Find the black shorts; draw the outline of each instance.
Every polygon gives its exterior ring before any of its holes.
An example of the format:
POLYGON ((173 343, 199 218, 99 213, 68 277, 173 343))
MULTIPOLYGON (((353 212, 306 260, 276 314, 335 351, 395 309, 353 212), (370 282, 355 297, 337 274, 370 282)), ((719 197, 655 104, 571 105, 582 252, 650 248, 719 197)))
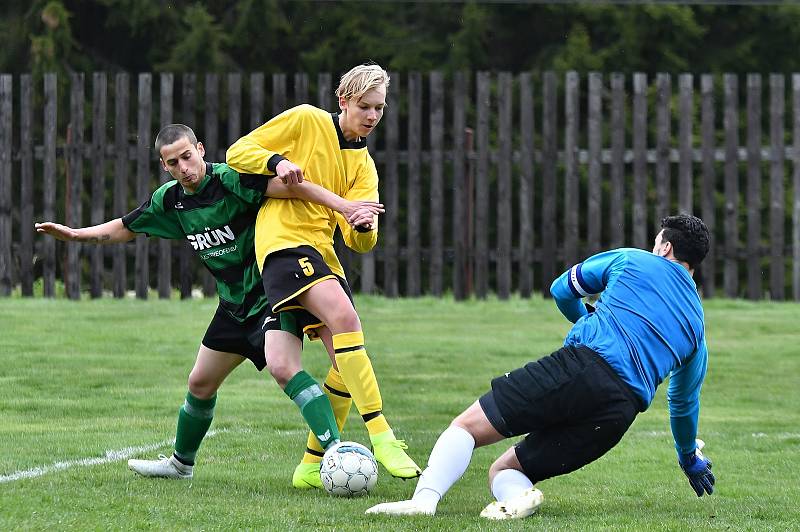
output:
POLYGON ((264 335, 267 330, 281 330, 289 332, 302 340, 304 328, 311 326, 319 320, 303 309, 295 310, 277 315, 273 313, 267 308, 261 314, 247 318, 244 322, 240 322, 231 317, 222 307, 218 306, 201 343, 207 348, 218 351, 237 354, 250 360, 260 372, 266 365, 264 350, 265 346, 264 335))
POLYGON ((630 426, 640 410, 640 402, 633 393, 602 357, 590 349, 582 346, 565 346, 548 356, 494 379, 491 384, 493 389, 479 399, 481 407, 495 429, 506 437, 528 434, 516 447, 516 454, 527 476, 534 482, 573 471, 597 459, 616 445, 630 426))
POLYGON ((280 330, 291 333, 302 340, 305 332, 311 340, 319 339, 315 329, 323 325, 320 319, 309 312, 302 308, 293 308, 293 309, 275 313, 268 309, 263 324, 263 329, 265 333, 269 330, 280 330))
POLYGON ((309 245, 304 245, 298 247, 280 250, 269 254, 265 260, 262 271, 262 278, 265 291, 273 312, 303 308, 296 297, 318 283, 328 279, 337 279, 352 303, 352 294, 346 280, 334 274, 321 255, 316 249, 309 245))

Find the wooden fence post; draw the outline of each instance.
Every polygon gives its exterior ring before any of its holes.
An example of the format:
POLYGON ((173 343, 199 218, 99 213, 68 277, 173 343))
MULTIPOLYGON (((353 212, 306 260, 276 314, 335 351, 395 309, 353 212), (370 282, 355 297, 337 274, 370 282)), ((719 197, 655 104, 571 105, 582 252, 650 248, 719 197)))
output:
POLYGON ((652 227, 648 224, 646 230, 647 238, 651 238, 651 231, 660 226, 660 220, 665 216, 672 214, 671 203, 671 171, 670 154, 671 132, 671 78, 669 74, 659 72, 656 77, 656 154, 655 177, 656 198, 654 212, 654 218, 652 227))
MULTIPOLYGON (((84 73, 71 73, 70 78, 70 121, 67 134, 66 175, 66 183, 67 189, 65 211, 66 225, 73 227, 83 227, 83 222, 82 196, 83 192, 83 158, 82 154, 83 144, 84 118, 84 73)), ((69 299, 80 300, 81 275, 80 252, 83 244, 76 242, 66 242, 66 261, 63 272, 66 294, 69 299)))
POLYGON ((491 78, 489 72, 481 71, 476 74, 476 89, 477 125, 476 129, 477 155, 475 182, 475 254, 473 258, 475 291, 477 298, 487 298, 488 292, 489 252, 488 241, 489 211, 489 179, 490 167, 489 140, 491 105, 491 78))
POLYGON ((724 167, 725 177, 725 202, 724 225, 725 231, 724 244, 725 252, 724 275, 725 296, 733 298, 739 296, 738 264, 739 244, 738 218, 739 186, 739 166, 738 151, 739 135, 738 131, 739 125, 738 114, 739 110, 738 99, 739 95, 738 84, 738 77, 734 74, 725 74, 723 78, 725 98, 724 128, 725 132, 725 163, 724 167))
POLYGON ((563 263, 566 267, 570 267, 577 262, 578 252, 578 213, 581 209, 580 190, 577 169, 578 131, 580 122, 579 95, 579 80, 577 72, 569 71, 565 77, 565 102, 564 111, 565 117, 564 134, 563 223, 563 263))
MULTIPOLYGON (((158 241, 159 254, 157 278, 158 294, 159 299, 170 299, 172 290, 172 250, 174 242, 168 239, 162 238, 158 241)), ((160 97, 159 116, 160 120, 159 129, 173 122, 173 109, 174 75, 170 73, 160 73, 160 97)), ((160 183, 172 181, 172 176, 159 165, 160 183)), ((154 153, 155 157, 160 158, 161 153, 154 153)))
POLYGON ((453 204, 452 219, 454 257, 453 278, 453 291, 455 300, 465 300, 469 295, 468 285, 469 271, 468 265, 469 259, 469 229, 470 221, 467 217, 467 207, 468 199, 471 194, 466 168, 466 108, 468 89, 468 74, 463 71, 455 72, 453 92, 453 148, 452 197, 453 204))
POLYGON ((33 96, 32 75, 23 73, 20 77, 20 220, 20 246, 19 255, 21 267, 20 276, 21 292, 22 296, 29 297, 33 295, 34 267, 33 255, 34 241, 34 193, 33 113, 32 106, 33 96))
MULTIPOLYGON (((113 216, 117 217, 122 216, 129 212, 128 197, 129 153, 128 144, 130 79, 128 73, 118 73, 115 78, 115 140, 114 185, 113 216)), ((127 244, 115 244, 112 252, 113 262, 113 293, 116 298, 124 298, 127 287, 127 244)))
MULTIPOLYGON (((137 146, 136 153, 136 200, 140 204, 148 200, 151 194, 150 151, 152 104, 152 74, 146 73, 140 73, 138 80, 137 146)), ((136 247, 135 268, 136 272, 135 287, 137 299, 147 299, 149 286, 149 244, 146 236, 141 235, 136 238, 136 247)))
POLYGON ((747 231, 747 298, 755 300, 762 298, 761 241, 761 182, 761 78, 760 74, 747 74, 747 231))
POLYGON ((543 144, 542 149, 542 193, 541 240, 542 244, 540 250, 542 283, 541 288, 544 298, 550 298, 550 286, 555 277, 556 251, 556 166, 558 153, 556 136, 557 128, 557 80, 554 72, 548 70, 544 73, 543 96, 542 127, 543 144))
POLYGON ((512 285, 512 198, 517 192, 512 192, 512 164, 513 160, 512 145, 512 106, 513 102, 512 93, 512 75, 508 72, 500 72, 498 76, 497 101, 497 132, 498 154, 496 183, 497 221, 496 230, 497 252, 496 275, 496 292, 499 299, 504 300, 510 297, 512 285))
MULTIPOLYGON (((106 166, 106 143, 107 101, 107 75, 103 72, 95 72, 93 76, 92 119, 92 132, 91 157, 92 165, 90 225, 97 225, 105 222, 106 166)), ((92 298, 102 298, 104 270, 104 245, 91 245, 90 250, 90 294, 92 298)))
POLYGON ((784 170, 784 144, 785 118, 784 114, 785 80, 783 74, 770 74, 770 136, 771 140, 770 175, 770 230, 769 234, 770 242, 770 299, 780 301, 785 300, 785 266, 784 259, 785 233, 784 229, 785 219, 784 170))
MULTIPOLYGON (((194 260, 194 254, 187 240, 181 243, 179 247, 179 287, 181 299, 186 299, 192 297, 192 288, 194 284, 196 267, 194 260)), ((183 123, 196 130, 198 125, 196 115, 196 91, 197 79, 195 74, 182 74, 182 93, 181 114, 183 123)))
POLYGON ((713 297, 715 292, 716 262, 716 252, 717 244, 714 236, 716 227, 716 206, 715 197, 717 189, 714 154, 715 150, 715 106, 713 77, 709 74, 703 74, 701 78, 701 130, 702 172, 701 209, 702 217, 710 233, 709 251, 702 265, 703 290, 705 297, 713 297))
POLYGON ((387 94, 387 110, 385 130, 386 139, 385 144, 385 170, 381 181, 383 190, 381 194, 386 211, 380 230, 382 234, 382 255, 384 262, 383 294, 389 297, 399 297, 399 282, 398 278, 399 266, 399 245, 398 228, 399 190, 398 159, 397 155, 399 140, 399 103, 395 95, 399 93, 399 76, 393 72, 390 76, 393 81, 393 90, 387 94))
POLYGON ((678 212, 693 214, 693 197, 694 193, 693 180, 692 146, 693 132, 693 76, 689 74, 680 74, 679 79, 679 142, 678 201, 678 212))
MULTIPOLYGON (((205 101, 204 134, 206 150, 206 159, 215 162, 219 160, 220 147, 219 142, 219 134, 218 130, 219 124, 219 74, 209 74, 205 75, 205 101)), ((214 278, 206 268, 201 268, 201 280, 203 293, 206 297, 210 297, 216 294, 216 283, 214 278)))
MULTIPOLYGON (((106 132, 108 79, 105 72, 95 72, 92 76, 92 153, 91 157, 92 165, 92 184, 91 211, 89 215, 89 224, 94 225, 103 224, 105 215, 106 181, 106 132)), ((102 245, 94 245, 89 247, 89 253, 91 266, 89 276, 89 293, 93 299, 103 297, 103 258, 104 250, 102 245)))
POLYGON ((444 238, 444 163, 443 159, 444 131, 444 78, 442 73, 434 70, 430 75, 429 82, 431 115, 430 120, 430 150, 431 154, 429 190, 430 194, 429 263, 429 292, 435 296, 441 296, 443 292, 444 238))
POLYGON ((611 73, 611 96, 610 129, 611 141, 610 186, 609 203, 610 211, 608 215, 610 248, 621 248, 626 242, 626 221, 624 201, 625 193, 625 75, 620 73, 611 73))
POLYGON ((407 94, 410 103, 408 107, 406 198, 406 286, 405 295, 413 297, 421 295, 421 271, 420 264, 421 260, 420 246, 421 232, 420 225, 422 214, 420 201, 421 147, 422 125, 421 111, 422 93, 422 80, 419 72, 411 72, 408 77, 409 82, 407 94))
POLYGON ((533 224, 535 199, 534 189, 535 163, 534 157, 535 145, 535 117, 533 101, 533 90, 532 76, 530 72, 526 72, 519 75, 520 129, 520 150, 519 173, 520 177, 519 192, 519 287, 520 297, 529 298, 534 290, 533 252, 535 243, 533 224))
POLYGON ((250 119, 249 124, 250 130, 254 130, 264 123, 264 74, 260 72, 250 74, 250 119))
POLYGON ((286 109, 287 101, 286 73, 274 73, 272 76, 272 114, 270 118, 279 114, 286 109))
POLYGON ((295 105, 306 103, 310 103, 308 94, 309 92, 309 80, 307 74, 298 72, 294 76, 294 101, 295 105))
MULTIPOLYGON (((603 122, 602 117, 602 102, 603 82, 602 74, 595 72, 590 72, 588 82, 587 126, 588 134, 588 154, 589 162, 587 180, 587 199, 586 218, 587 232, 585 249, 581 251, 581 256, 590 256, 600 251, 603 225, 602 208, 602 163, 601 159, 603 122)), ((621 203, 611 205, 609 211, 619 210, 621 203)), ((575 204, 573 208, 580 209, 575 204)))
POLYGON ((800 301, 800 74, 794 73, 792 77, 793 135, 793 206, 792 220, 793 224, 792 239, 792 292, 794 301, 800 301))
POLYGON ((1 74, 0 79, 0 296, 10 296, 12 285, 12 266, 11 242, 12 236, 11 211, 12 179, 13 175, 12 164, 12 149, 13 113, 12 109, 13 89, 13 79, 11 74, 1 74))
POLYGON ((632 203, 632 234, 633 246, 642 249, 647 247, 649 229, 646 203, 648 183, 647 174, 647 82, 647 75, 643 73, 635 73, 633 77, 633 143, 633 180, 632 203))

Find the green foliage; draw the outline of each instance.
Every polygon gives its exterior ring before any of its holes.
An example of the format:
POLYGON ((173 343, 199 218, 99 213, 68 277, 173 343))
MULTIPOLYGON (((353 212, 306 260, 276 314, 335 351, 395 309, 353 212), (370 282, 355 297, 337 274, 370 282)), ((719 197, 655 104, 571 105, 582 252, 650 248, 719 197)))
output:
POLYGON ((338 71, 358 62, 373 60, 393 70, 578 70, 669 72, 788 72, 796 69, 794 46, 800 36, 800 5, 767 6, 682 5, 658 3, 628 6, 597 3, 552 5, 474 2, 381 2, 301 0, 223 0, 216 2, 142 0, 37 0, 32 3, 10 0, 0 17, 0 71, 20 72, 38 69, 153 71, 261 71, 265 72, 338 71))
POLYGON ((179 21, 177 31, 181 35, 181 39, 169 49, 168 55, 166 60, 156 65, 156 70, 160 71, 183 72, 213 72, 222 70, 229 62, 223 51, 229 40, 228 35, 215 19, 200 3, 189 6, 186 10, 186 16, 179 21))

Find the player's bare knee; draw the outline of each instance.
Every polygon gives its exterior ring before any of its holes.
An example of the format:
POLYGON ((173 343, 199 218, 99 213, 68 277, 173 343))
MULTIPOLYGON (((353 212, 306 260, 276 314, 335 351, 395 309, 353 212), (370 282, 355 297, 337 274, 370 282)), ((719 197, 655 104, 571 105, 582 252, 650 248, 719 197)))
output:
POLYGON ((279 386, 283 389, 296 372, 293 373, 289 366, 280 360, 271 360, 267 359, 267 368, 270 373, 279 386))
POLYGON ((205 375, 192 371, 189 376, 188 381, 188 391, 195 397, 203 400, 212 398, 217 392, 219 385, 215 380, 207 378, 205 375))
POLYGON ((336 313, 334 317, 329 319, 332 323, 326 323, 330 329, 342 332, 348 332, 361 331, 362 329, 360 320, 355 310, 351 308, 350 311, 340 312, 342 313, 336 313))

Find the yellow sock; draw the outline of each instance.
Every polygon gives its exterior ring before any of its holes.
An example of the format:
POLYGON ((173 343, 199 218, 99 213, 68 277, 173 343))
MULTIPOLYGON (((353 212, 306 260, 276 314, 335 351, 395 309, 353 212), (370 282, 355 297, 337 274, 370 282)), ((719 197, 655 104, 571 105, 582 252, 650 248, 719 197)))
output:
POLYGON ((389 425, 382 413, 382 401, 376 377, 369 358, 364 347, 364 337, 361 331, 333 335, 333 343, 337 365, 342 378, 348 389, 365 424, 370 436, 390 430, 389 425))
MULTIPOLYGON (((348 392, 340 374, 332 367, 331 367, 324 383, 323 388, 330 401, 339 430, 341 433, 346 422, 352 403, 352 397, 348 392)), ((307 448, 301 461, 303 463, 315 463, 320 462, 324 453, 322 448, 313 432, 309 431, 307 442, 307 448)))

